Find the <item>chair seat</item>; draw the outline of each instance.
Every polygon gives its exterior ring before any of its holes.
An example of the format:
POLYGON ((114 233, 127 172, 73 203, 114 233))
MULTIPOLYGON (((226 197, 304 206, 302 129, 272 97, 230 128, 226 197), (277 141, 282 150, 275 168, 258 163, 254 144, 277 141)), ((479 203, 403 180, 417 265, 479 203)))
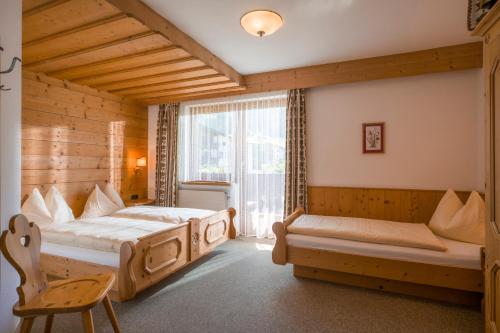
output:
POLYGON ((101 302, 111 288, 115 279, 114 273, 106 273, 108 274, 90 275, 80 277, 49 282, 47 289, 36 297, 30 302, 21 306, 16 304, 13 309, 14 314, 22 317, 42 315, 83 311, 91 308, 101 302))

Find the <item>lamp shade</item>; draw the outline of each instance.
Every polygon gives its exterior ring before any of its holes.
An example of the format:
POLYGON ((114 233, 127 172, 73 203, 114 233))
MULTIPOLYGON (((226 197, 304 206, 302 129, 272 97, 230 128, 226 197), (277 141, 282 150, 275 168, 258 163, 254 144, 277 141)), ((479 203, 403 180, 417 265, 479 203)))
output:
POLYGON ((256 10, 247 13, 242 16, 240 21, 241 25, 246 31, 252 35, 261 37, 269 35, 275 32, 282 26, 283 22, 282 17, 278 14, 272 11, 266 10, 256 10))
POLYGON ((147 164, 146 157, 139 157, 141 158, 137 158, 136 165, 138 167, 145 167, 147 164))

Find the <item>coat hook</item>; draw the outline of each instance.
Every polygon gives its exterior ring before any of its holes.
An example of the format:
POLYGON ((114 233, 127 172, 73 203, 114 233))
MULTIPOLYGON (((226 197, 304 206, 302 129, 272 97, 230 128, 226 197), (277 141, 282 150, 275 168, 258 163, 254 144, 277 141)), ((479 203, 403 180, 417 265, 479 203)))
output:
POLYGON ((9 73, 13 71, 17 61, 21 62, 21 59, 18 57, 14 57, 8 69, 4 71, 1 71, 0 69, 0 74, 5 74, 9 73))
MULTIPOLYGON (((5 74, 9 73, 13 71, 17 62, 23 63, 19 57, 14 57, 12 60, 10 65, 8 69, 4 71, 0 70, 0 74, 5 74)), ((9 91, 12 89, 10 88, 6 88, 6 86, 4 85, 0 85, 0 91, 9 91)), ((4 51, 4 48, 0 46, 0 51, 4 51)))

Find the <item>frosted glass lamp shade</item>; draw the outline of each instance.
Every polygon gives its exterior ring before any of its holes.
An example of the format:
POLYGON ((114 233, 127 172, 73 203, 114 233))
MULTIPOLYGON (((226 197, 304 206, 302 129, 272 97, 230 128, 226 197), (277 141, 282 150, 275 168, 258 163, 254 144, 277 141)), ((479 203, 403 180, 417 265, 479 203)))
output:
POLYGON ((282 17, 278 14, 272 11, 266 10, 257 10, 246 13, 242 16, 240 21, 241 25, 246 31, 252 35, 260 37, 266 36, 271 34, 275 32, 283 25, 283 21, 282 17))
POLYGON ((142 158, 138 158, 136 162, 136 167, 145 167, 147 164, 146 157, 140 157, 142 158))

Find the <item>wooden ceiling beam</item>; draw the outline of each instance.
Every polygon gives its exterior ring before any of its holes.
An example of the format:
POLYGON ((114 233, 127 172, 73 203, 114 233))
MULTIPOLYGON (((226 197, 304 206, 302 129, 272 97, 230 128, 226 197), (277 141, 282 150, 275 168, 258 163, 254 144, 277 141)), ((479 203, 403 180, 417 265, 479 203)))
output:
POLYGON ((143 103, 148 105, 152 105, 171 102, 177 102, 193 100, 219 97, 227 95, 240 94, 245 93, 246 88, 238 86, 236 87, 219 89, 211 90, 203 92, 196 93, 175 95, 164 97, 153 98, 138 100, 143 103))
POLYGON ((23 64, 23 68, 29 70, 33 67, 68 58, 96 51, 105 48, 118 45, 127 43, 131 41, 153 35, 156 33, 149 31, 131 36, 119 39, 114 41, 108 42, 83 49, 52 57, 31 63, 27 63, 23 64))
POLYGON ((227 80, 225 76, 221 74, 210 74, 212 75, 197 76, 199 77, 182 79, 178 80, 154 83, 152 84, 147 84, 135 87, 129 88, 125 88, 113 90, 109 90, 110 92, 121 95, 131 95, 135 94, 151 92, 155 91, 159 91, 173 87, 186 87, 199 84, 206 81, 219 82, 227 80))
POLYGON ((22 13, 23 18, 26 18, 37 14, 58 6, 66 3, 72 1, 70 0, 54 0, 49 2, 27 10, 22 13))
POLYGON ((225 88, 230 88, 238 85, 236 83, 230 80, 226 79, 225 81, 219 82, 209 83, 194 85, 188 87, 184 87, 153 91, 152 92, 127 95, 125 96, 134 99, 142 99, 160 97, 174 95, 178 95, 188 93, 200 92, 204 91, 220 89, 225 88))
POLYGON ((228 65, 192 38, 180 30, 174 25, 142 2, 138 0, 106 0, 111 4, 123 12, 137 19, 152 30, 161 34, 174 44, 182 48, 192 55, 236 83, 241 86, 244 85, 244 80, 241 74, 228 65))
POLYGON ((199 76, 205 75, 216 74, 215 70, 207 66, 199 66, 197 67, 189 68, 176 71, 168 73, 164 73, 145 76, 140 78, 127 79, 118 81, 111 83, 96 84, 93 88, 110 91, 114 91, 120 89, 139 87, 149 84, 160 82, 164 83, 168 82, 172 82, 178 80, 186 78, 195 78, 199 76))
POLYGON ((71 80, 85 77, 91 75, 87 75, 84 73, 99 71, 99 74, 101 74, 112 72, 114 67, 121 63, 124 63, 135 60, 139 58, 161 54, 169 51, 182 50, 173 45, 165 47, 144 51, 123 56, 108 59, 83 65, 71 67, 47 73, 47 75, 71 80), (105 71, 107 67, 109 71, 105 71))
POLYGON ((248 93, 316 87, 320 86, 401 77, 478 68, 482 67, 482 42, 477 42, 406 53, 370 58, 289 69, 248 75, 244 76, 248 93))
POLYGON ((170 73, 175 71, 180 68, 175 69, 170 67, 184 67, 191 68, 199 66, 201 63, 198 59, 190 56, 173 60, 138 66, 132 67, 116 72, 106 73, 84 77, 72 81, 81 84, 88 85, 92 87, 105 83, 110 83, 122 80, 123 79, 112 78, 118 76, 122 76, 128 73, 132 79, 140 79, 145 76, 147 76, 146 72, 156 71, 160 73, 170 73), (141 73, 141 71, 146 73, 141 73))
POLYGON ((94 28, 98 26, 128 18, 128 16, 124 14, 117 14, 109 17, 92 22, 73 28, 59 32, 37 39, 22 44, 23 47, 29 47, 62 37, 94 28))
POLYGON ((171 46, 171 43, 162 36, 158 34, 146 35, 142 38, 133 39, 126 43, 122 43, 106 47, 86 53, 70 57, 52 61, 47 63, 34 66, 30 68, 30 71, 47 73, 51 73, 74 67, 81 66, 96 62, 103 61, 150 50, 171 46))

